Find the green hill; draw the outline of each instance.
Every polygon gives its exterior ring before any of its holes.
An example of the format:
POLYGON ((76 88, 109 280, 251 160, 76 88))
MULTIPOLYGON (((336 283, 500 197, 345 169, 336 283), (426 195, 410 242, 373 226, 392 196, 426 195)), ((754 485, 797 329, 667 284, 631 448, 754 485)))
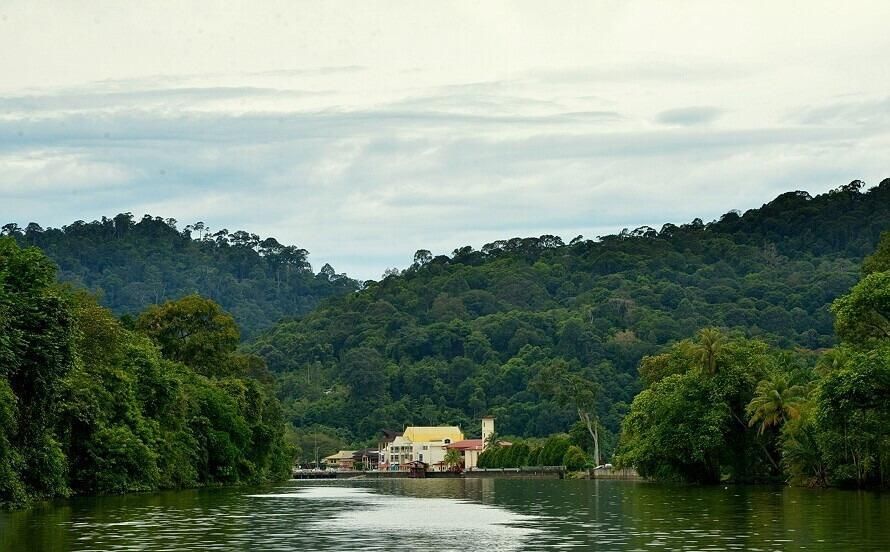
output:
POLYGON ((88 223, 77 221, 60 229, 44 228, 33 222, 23 229, 14 224, 3 226, 4 233, 15 237, 22 246, 32 245, 40 248, 60 267, 59 276, 61 280, 78 284, 98 293, 103 304, 119 315, 138 313, 150 305, 196 293, 215 300, 236 317, 246 338, 286 316, 294 316, 310 311, 321 299, 354 291, 358 283, 337 273, 327 264, 315 275, 307 259, 308 252, 295 246, 284 246, 272 237, 264 239, 244 231, 229 232, 224 229, 212 232, 200 222, 178 230, 175 220, 146 215, 137 223, 129 213, 88 223))
POLYGON ((362 291, 326 301, 308 315, 278 324, 249 343, 250 350, 264 357, 280 383, 279 393, 291 422, 300 427, 328 427, 346 441, 367 439, 381 428, 415 424, 458 423, 472 431, 480 414, 495 414, 501 434, 536 436, 567 430, 576 422, 576 413, 540 395, 532 384, 542 369, 558 358, 599 385, 598 414, 606 429, 605 447, 609 449, 629 403, 640 388, 636 369, 641 358, 710 325, 785 347, 825 348, 835 343, 828 304, 856 283, 862 258, 873 250, 881 231, 890 228, 890 178, 866 192, 858 180, 815 198, 804 192, 787 192, 760 208, 743 213, 730 212, 711 223, 666 224, 659 230, 645 227, 594 240, 576 238, 567 244, 557 236, 504 240, 485 245, 480 252, 464 246, 449 256, 432 257, 427 251, 418 251, 412 266, 379 282, 366 282, 362 291))
POLYGON ((828 304, 856 283, 862 258, 873 250, 881 231, 890 228, 890 179, 865 192, 858 180, 815 198, 800 191, 785 193, 758 209, 728 212, 717 221, 647 227, 590 240, 578 237, 567 243, 555 236, 504 240, 485 245, 480 252, 465 246, 444 257, 418 250, 413 266, 381 281, 360 284, 326 266, 314 274, 304 250, 245 232, 211 231, 199 223, 178 230, 175 220, 146 216, 137 222, 128 213, 88 223, 78 221, 59 230, 9 224, 2 229, 22 244, 39 246, 60 268, 60 278, 98 292, 103 303, 120 315, 140 312, 150 305, 194 293, 212 298, 234 315, 247 339, 244 347, 263 356, 277 378, 287 417, 296 427, 322 429, 344 441, 364 441, 382 427, 456 422, 473 431, 482 412, 495 414, 500 433, 534 436, 563 431, 573 426, 577 414, 539 394, 535 380, 542 369, 559 359, 599 385, 598 416, 605 426, 607 451, 632 398, 640 389, 636 370, 641 358, 708 326, 717 326, 782 347, 825 348, 836 343, 828 304))

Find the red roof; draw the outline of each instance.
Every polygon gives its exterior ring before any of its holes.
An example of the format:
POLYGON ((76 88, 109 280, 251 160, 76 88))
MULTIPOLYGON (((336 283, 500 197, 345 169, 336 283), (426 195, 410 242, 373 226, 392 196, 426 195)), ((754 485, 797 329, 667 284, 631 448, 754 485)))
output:
POLYGON ((483 440, 481 439, 470 439, 466 440, 458 441, 445 446, 448 448, 452 448, 460 450, 482 450, 484 445, 483 440))

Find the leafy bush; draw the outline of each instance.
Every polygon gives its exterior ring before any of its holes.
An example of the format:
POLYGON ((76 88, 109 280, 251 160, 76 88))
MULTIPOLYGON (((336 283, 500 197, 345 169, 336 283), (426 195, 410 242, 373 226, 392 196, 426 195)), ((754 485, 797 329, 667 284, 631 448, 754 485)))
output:
POLYGON ((588 462, 588 458, 582 449, 572 444, 567 450, 563 458, 562 463, 569 471, 578 471, 584 469, 588 462))

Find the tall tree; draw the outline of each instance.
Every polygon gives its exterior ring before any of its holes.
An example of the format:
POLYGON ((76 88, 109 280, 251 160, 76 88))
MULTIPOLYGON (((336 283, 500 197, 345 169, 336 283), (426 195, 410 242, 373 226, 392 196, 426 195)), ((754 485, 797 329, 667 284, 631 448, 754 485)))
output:
POLYGON ((758 433, 763 434, 768 428, 777 427, 788 421, 799 417, 802 403, 805 399, 805 390, 802 386, 790 384, 788 376, 781 373, 773 373, 766 379, 759 382, 756 388, 754 397, 747 406, 746 410, 749 416, 749 426, 759 425, 758 433))
POLYGON ((560 360, 551 363, 540 372, 534 384, 542 393, 551 397, 559 404, 572 406, 577 413, 579 419, 585 426, 594 443, 594 461, 600 466, 600 451, 599 424, 596 410, 599 387, 596 383, 571 370, 569 364, 560 360))
POLYGON ((705 373, 712 376, 717 373, 717 365, 718 357, 723 348, 726 339, 722 332, 715 328, 704 328, 699 331, 697 336, 696 351, 698 357, 701 364, 701 370, 705 373))
POLYGON ((234 319, 212 300, 196 295, 191 295, 181 299, 150 307, 136 319, 136 328, 147 335, 157 343, 166 357, 183 363, 208 376, 228 375, 231 368, 230 358, 239 343, 239 332, 234 319))

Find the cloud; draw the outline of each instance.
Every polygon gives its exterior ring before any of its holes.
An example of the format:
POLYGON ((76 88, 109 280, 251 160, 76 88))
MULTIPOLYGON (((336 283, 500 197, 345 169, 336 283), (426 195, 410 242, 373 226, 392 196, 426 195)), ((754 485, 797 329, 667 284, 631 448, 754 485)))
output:
POLYGON ((384 267, 408 265, 416 248, 445 254, 466 243, 478 247, 495 239, 553 233, 569 238, 581 234, 591 237, 638 226, 715 218, 732 208, 754 208, 791 188, 821 192, 857 177, 875 181, 886 175, 877 153, 890 148, 890 129, 880 124, 859 125, 849 114, 876 112, 882 105, 848 98, 804 110, 777 109, 777 118, 748 105, 735 105, 721 87, 730 78, 734 87, 757 76, 739 69, 677 64, 658 67, 631 63, 622 68, 541 73, 474 79, 446 83, 425 81, 424 70, 410 76, 412 82, 369 92, 357 84, 369 74, 364 67, 306 74, 285 71, 231 76, 230 83, 202 77, 131 80, 62 89, 8 93, 0 99, 0 220, 58 226, 126 211, 176 218, 184 224, 201 220, 214 228, 245 229, 310 249, 315 267, 327 262, 359 278, 378 278, 384 267))
POLYGON ((753 67, 739 63, 718 62, 705 59, 691 60, 663 59, 627 62, 607 62, 585 67, 555 68, 540 68, 528 72, 526 77, 540 81, 570 83, 598 82, 605 83, 647 82, 709 81, 745 78, 757 70, 753 67))
MULTIPOLYGON (((875 171, 863 154, 887 139, 881 129, 825 126, 734 128, 700 125, 653 128, 637 124, 616 112, 586 113, 563 111, 559 102, 542 106, 552 114, 530 114, 543 107, 508 96, 500 113, 471 109, 443 112, 440 91, 430 90, 428 104, 418 93, 410 107, 400 100, 361 110, 280 111, 238 114, 170 107, 169 102, 139 110, 96 107, 84 112, 57 111, 56 103, 26 118, 0 120, 0 190, 14 201, 16 217, 56 225, 129 211, 179 219, 184 223, 202 220, 215 228, 243 228, 309 248, 316 266, 328 262, 361 278, 377 278, 384 266, 405 266, 416 249, 427 248, 443 254, 465 243, 477 247, 499 238, 550 233, 594 236, 626 228, 715 217, 730 209, 755 207, 785 189, 806 187, 818 191, 851 180, 850 171, 875 171), (800 184, 800 175, 816 187, 800 184)), ((184 95, 197 105, 218 93, 204 90, 184 95)), ((166 97, 152 88, 146 97, 166 97)), ((127 101, 138 97, 138 92, 127 93, 127 101)))
POLYGON ((791 115, 791 119, 805 125, 835 125, 866 126, 885 125, 890 122, 890 96, 881 98, 852 101, 848 100, 829 103, 797 110, 791 115))
POLYGON ((131 110, 135 107, 142 110, 150 108, 169 110, 199 106, 206 103, 227 100, 255 100, 259 98, 302 98, 312 96, 326 95, 325 91, 297 90, 283 90, 267 88, 242 86, 238 87, 196 87, 166 88, 124 91, 95 91, 87 93, 74 93, 64 92, 48 94, 36 94, 17 96, 0 96, 0 111, 6 111, 5 118, 55 112, 95 111, 108 112, 117 109, 131 110))
POLYGON ((668 125, 687 126, 706 125, 715 121, 724 114, 724 110, 714 107, 706 106, 694 106, 690 107, 672 109, 660 112, 656 116, 656 121, 661 124, 668 125))
POLYGON ((8 200, 15 197, 31 197, 70 191, 76 192, 85 190, 109 187, 127 182, 133 175, 124 168, 112 162, 91 160, 88 156, 65 152, 56 151, 37 150, 22 154, 0 155, 0 191, 8 200))

